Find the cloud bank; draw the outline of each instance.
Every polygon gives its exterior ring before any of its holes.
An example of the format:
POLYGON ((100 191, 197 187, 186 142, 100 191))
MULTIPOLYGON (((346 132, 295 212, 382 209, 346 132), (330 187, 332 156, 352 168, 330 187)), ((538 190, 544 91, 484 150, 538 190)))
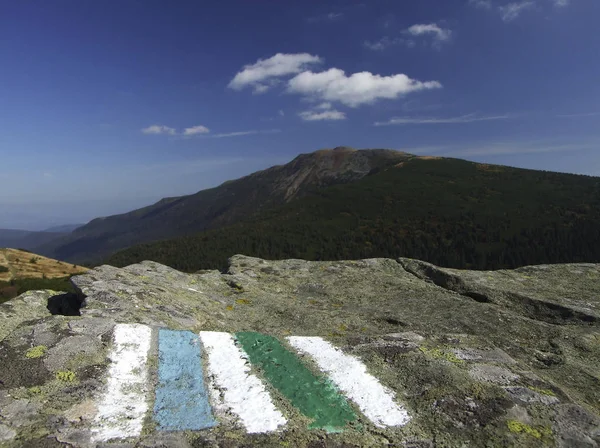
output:
MULTIPOLYGON (((347 75, 342 69, 334 68, 319 72, 309 71, 308 67, 322 62, 322 58, 307 53, 289 54, 279 53, 267 59, 259 59, 256 63, 247 65, 233 78, 228 87, 237 90, 250 86, 254 88, 255 93, 261 93, 269 89, 271 85, 284 82, 281 78, 291 75, 295 75, 286 82, 286 93, 299 94, 311 101, 337 102, 350 107, 356 107, 367 104, 371 104, 381 99, 395 99, 406 94, 423 90, 437 89, 442 87, 441 83, 435 80, 422 82, 411 78, 404 74, 380 75, 365 71, 347 75)), ((415 26, 412 32, 419 34, 433 34, 436 39, 447 39, 450 32, 431 24, 415 26)), ((336 114, 331 113, 323 114, 321 119, 341 119, 346 117, 341 111, 336 114)), ((317 115, 304 113, 303 117, 312 117, 317 115)))
POLYGON ((402 125, 417 124, 452 124, 469 123, 482 121, 501 120, 510 118, 510 115, 482 116, 475 114, 462 115, 464 116, 443 118, 439 117, 422 118, 412 117, 396 117, 384 122, 375 122, 374 126, 402 125))
POLYGON ((267 82, 282 76, 299 73, 311 66, 323 62, 320 57, 306 53, 290 54, 277 53, 277 54, 267 59, 260 59, 253 64, 245 65, 242 70, 237 73, 227 86, 235 90, 241 90, 249 86, 253 87, 255 93, 264 93, 271 87, 267 82))
POLYGON ((199 125, 188 128, 185 128, 182 135, 189 136, 201 134, 205 134, 210 132, 210 130, 206 127, 202 125, 199 125))
POLYGON ((380 99, 394 99, 406 94, 417 91, 441 88, 441 84, 437 81, 422 82, 410 78, 404 74, 385 76, 378 75, 365 71, 347 76, 343 70, 333 68, 326 71, 317 73, 306 71, 297 75, 288 82, 287 92, 301 94, 316 100, 335 101, 350 107, 355 107, 366 104, 371 104, 380 99))
POLYGON ((428 35, 432 35, 436 41, 445 41, 450 39, 452 32, 448 29, 444 29, 440 27, 434 23, 429 24, 416 24, 409 27, 405 32, 411 35, 415 36, 428 35))
POLYGON ((238 131, 234 132, 211 134, 210 129, 202 125, 198 125, 186 128, 184 128, 182 132, 179 132, 174 128, 162 125, 153 125, 141 130, 142 133, 147 134, 158 135, 163 134, 175 136, 186 137, 202 136, 212 138, 220 138, 251 135, 260 134, 269 134, 281 132, 279 129, 261 130, 238 131))
POLYGON ((318 105, 311 110, 307 111, 300 112, 299 115, 304 121, 334 121, 347 119, 345 113, 334 109, 330 102, 325 102, 318 105))
POLYGON ((535 3, 532 1, 525 1, 517 3, 510 3, 505 6, 501 6, 498 8, 501 14, 502 20, 506 22, 509 22, 515 19, 525 10, 533 7, 535 3))
POLYGON ((142 129, 141 132, 145 134, 152 134, 156 135, 161 134, 175 135, 177 131, 173 128, 167 126, 159 125, 152 125, 142 129))

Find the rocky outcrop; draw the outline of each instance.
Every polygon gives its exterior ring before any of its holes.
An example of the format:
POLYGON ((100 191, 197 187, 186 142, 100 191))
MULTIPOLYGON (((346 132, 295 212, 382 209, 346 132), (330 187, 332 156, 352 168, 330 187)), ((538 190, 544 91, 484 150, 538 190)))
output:
POLYGON ((467 271, 441 268, 414 259, 373 259, 353 261, 311 262, 300 260, 269 261, 237 255, 230 260, 229 272, 207 271, 188 275, 149 261, 121 269, 103 265, 71 280, 81 294, 75 297, 51 291, 29 292, 0 306, 0 446, 144 446, 311 446, 520 446, 597 447, 600 443, 600 264, 574 264, 531 266, 509 271, 467 271), (206 386, 208 391, 204 430, 165 430, 173 421, 157 406, 159 392, 171 384, 164 366, 177 361, 181 372, 196 368, 204 378, 176 385, 186 391, 206 386), (240 410, 228 402, 227 374, 215 363, 229 360, 241 381, 251 377, 265 388, 257 395, 265 404, 253 414, 260 416, 273 404, 271 423, 254 428, 275 428, 269 432, 251 431, 240 410), (332 416, 305 400, 317 394, 309 382, 292 384, 285 376, 315 378, 331 391, 345 417, 332 416), (132 397, 142 397, 124 422, 110 420, 107 400, 113 387, 122 387, 115 408, 132 397), (165 347, 178 341, 189 337, 204 349, 195 361, 177 351, 162 355, 165 347), (129 352, 139 355, 142 345, 148 344, 147 354, 125 376, 114 377, 125 366, 129 352), (340 375, 334 362, 326 364, 328 352, 347 363, 347 376, 340 375), (314 423, 329 418, 349 422, 335 428, 314 423), (378 399, 387 416, 372 416, 372 402, 378 399), (111 440, 110 434, 134 434, 136 421, 140 428, 134 437, 111 440), (231 341, 225 359, 218 348, 221 341, 231 341), (238 351, 248 353, 245 363, 236 358, 238 351), (310 355, 313 342, 320 352, 310 355), (125 388, 134 377, 143 379, 125 388))

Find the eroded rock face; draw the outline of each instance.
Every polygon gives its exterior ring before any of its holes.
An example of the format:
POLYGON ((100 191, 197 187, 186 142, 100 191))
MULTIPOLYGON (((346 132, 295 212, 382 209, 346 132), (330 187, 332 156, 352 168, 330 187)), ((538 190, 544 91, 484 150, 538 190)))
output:
MULTIPOLYGON (((52 291, 29 292, 0 306, 0 446, 142 446, 146 447, 243 446, 545 446, 600 446, 600 264, 570 264, 526 267, 510 271, 465 271, 440 268, 414 259, 377 259, 331 262, 309 262, 301 260, 270 261, 235 255, 226 274, 214 270, 188 275, 150 261, 119 269, 104 265, 72 279, 80 292, 81 316, 52 314, 47 301, 60 293, 52 291), (394 397, 395 404, 408 413, 409 421, 397 426, 375 424, 353 399, 347 401, 356 418, 338 433, 311 427, 311 419, 267 379, 268 368, 251 361, 246 367, 261 382, 281 416, 275 432, 250 434, 232 412, 219 408, 218 400, 226 395, 222 389, 210 397, 216 425, 195 431, 161 431, 155 419, 155 391, 162 375, 158 345, 160 329, 229 333, 234 341, 237 334, 262 334, 291 352, 315 375, 330 379, 310 356, 293 351, 289 336, 316 336, 364 364, 367 373, 394 397), (117 345, 136 351, 124 341, 115 341, 116 324, 147 329, 149 349, 144 362, 130 370, 145 381, 144 386, 123 392, 141 395, 146 407, 139 434, 127 439, 98 440, 98 418, 118 356, 114 353, 117 345)), ((213 380, 208 373, 206 352, 201 354, 207 388, 213 380)))

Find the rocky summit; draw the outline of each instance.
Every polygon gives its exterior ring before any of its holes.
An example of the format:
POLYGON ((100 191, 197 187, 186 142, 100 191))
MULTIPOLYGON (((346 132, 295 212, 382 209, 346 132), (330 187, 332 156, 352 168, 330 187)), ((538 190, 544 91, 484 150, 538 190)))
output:
POLYGON ((79 294, 32 290, 0 306, 0 447, 202 447, 207 446, 342 447, 395 446, 418 447, 496 447, 517 446, 595 447, 600 446, 600 264, 539 265, 499 271, 450 270, 409 258, 319 262, 296 260, 270 261, 238 255, 231 258, 228 272, 208 271, 186 274, 150 261, 119 268, 103 265, 71 279, 79 294))

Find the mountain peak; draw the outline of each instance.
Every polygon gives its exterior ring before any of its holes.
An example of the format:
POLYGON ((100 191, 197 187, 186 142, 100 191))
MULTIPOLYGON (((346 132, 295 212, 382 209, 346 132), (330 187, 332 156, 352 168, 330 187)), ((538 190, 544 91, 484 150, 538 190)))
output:
POLYGON ((373 171, 393 166, 411 156, 403 152, 381 149, 370 149, 358 150, 345 146, 339 146, 332 149, 324 149, 298 156, 285 165, 275 166, 223 184, 215 188, 201 191, 193 195, 164 199, 150 206, 127 213, 93 220, 58 242, 54 247, 35 248, 40 252, 69 261, 87 261, 101 258, 115 251, 135 244, 180 236, 234 223, 260 210, 283 204, 317 189, 333 185, 358 181, 373 171))

